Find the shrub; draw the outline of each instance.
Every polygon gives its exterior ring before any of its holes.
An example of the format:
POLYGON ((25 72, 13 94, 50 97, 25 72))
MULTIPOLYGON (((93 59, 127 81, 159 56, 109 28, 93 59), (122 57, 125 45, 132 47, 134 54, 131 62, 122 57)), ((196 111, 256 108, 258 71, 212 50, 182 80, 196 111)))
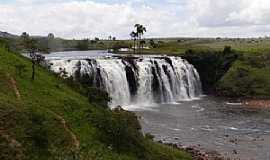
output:
POLYGON ((93 87, 89 87, 87 91, 87 96, 90 103, 94 103, 102 107, 107 108, 108 104, 108 102, 112 99, 109 96, 109 94, 107 92, 97 88, 93 87))
POLYGON ((27 71, 26 66, 27 65, 21 64, 17 65, 15 65, 16 70, 16 74, 21 77, 23 76, 23 72, 24 73, 27 71))
POLYGON ((135 114, 136 113, 129 112, 124 110, 119 107, 113 110, 104 110, 97 112, 92 113, 90 117, 90 120, 95 127, 101 132, 99 137, 103 142, 112 147, 112 149, 118 152, 135 152, 139 154, 142 152, 143 146, 142 148, 143 135, 140 131, 141 127, 137 118, 135 114))

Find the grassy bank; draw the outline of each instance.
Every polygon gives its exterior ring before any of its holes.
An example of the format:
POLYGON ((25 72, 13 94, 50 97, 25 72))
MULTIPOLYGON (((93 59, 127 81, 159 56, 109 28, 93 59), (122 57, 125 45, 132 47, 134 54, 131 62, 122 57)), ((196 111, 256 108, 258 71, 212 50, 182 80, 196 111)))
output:
POLYGON ((92 90, 88 90, 87 94, 80 92, 76 85, 68 85, 55 75, 40 67, 37 68, 35 81, 31 81, 31 62, 17 54, 9 52, 4 47, 0 45, 0 160, 9 160, 36 159, 40 160, 55 159, 67 159, 90 160, 94 159, 117 160, 155 160, 159 159, 162 160, 191 159, 190 155, 184 152, 159 144, 154 143, 149 137, 144 137, 140 131, 140 127, 135 115, 129 112, 118 110, 112 111, 108 109, 100 103, 100 97, 87 96, 92 90))
MULTIPOLYGON (((146 44, 144 45, 150 48, 148 49, 144 49, 141 53, 137 51, 137 54, 159 54, 176 55, 180 55, 185 54, 186 50, 203 51, 219 51, 223 50, 224 46, 231 46, 234 50, 238 52, 253 53, 258 53, 269 52, 270 50, 270 38, 157 38, 155 39, 146 39, 146 44), (153 40, 152 42, 150 41, 153 40)), ((132 42, 130 41, 124 41, 130 43, 128 44, 132 44, 132 42)), ((132 52, 129 53, 133 54, 132 52)))
POLYGON ((235 50, 229 50, 228 46, 226 52, 226 46, 223 51, 204 50, 200 51, 198 50, 189 50, 181 56, 186 59, 195 66, 200 74, 203 87, 206 93, 210 93, 228 97, 237 98, 247 98, 266 99, 270 99, 270 56, 269 52, 242 52, 235 50))
POLYGON ((232 66, 226 74, 217 82, 216 87, 218 94, 223 96, 236 97, 252 98, 269 99, 270 97, 270 53, 263 53, 257 54, 253 54, 243 54, 234 62, 232 66))

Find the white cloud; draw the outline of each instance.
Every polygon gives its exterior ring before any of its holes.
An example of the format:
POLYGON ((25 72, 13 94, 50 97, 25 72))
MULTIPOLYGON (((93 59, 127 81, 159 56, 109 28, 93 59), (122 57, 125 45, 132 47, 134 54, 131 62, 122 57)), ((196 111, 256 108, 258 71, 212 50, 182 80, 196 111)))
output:
POLYGON ((91 1, 59 0, 55 1, 51 0, 47 1, 41 0, 18 0, 14 3, 0 4, 0 30, 6 31, 18 34, 25 31, 37 35, 45 35, 52 32, 61 37, 70 38, 101 37, 105 38, 109 35, 113 35, 122 38, 127 38, 135 23, 140 23, 145 24, 148 29, 147 36, 153 37, 186 36, 231 36, 235 37, 242 36, 262 36, 270 33, 270 0, 174 0, 167 0, 167 6, 160 4, 150 5, 153 1, 134 0, 120 3, 103 3, 91 1))

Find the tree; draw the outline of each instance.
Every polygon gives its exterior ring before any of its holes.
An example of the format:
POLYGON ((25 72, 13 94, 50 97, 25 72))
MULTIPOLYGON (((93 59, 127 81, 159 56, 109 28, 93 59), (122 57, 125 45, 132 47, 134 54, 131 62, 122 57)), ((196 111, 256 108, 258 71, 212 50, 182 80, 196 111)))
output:
POLYGON ((37 44, 36 40, 35 40, 29 36, 29 34, 25 32, 23 32, 21 36, 22 44, 22 45, 26 51, 27 52, 29 53, 32 63, 32 76, 31 78, 34 82, 35 78, 35 67, 36 63, 39 64, 41 64, 39 63, 45 59, 45 57, 41 55, 39 55, 37 54, 38 50, 37 44))
MULTIPOLYGON (((136 30, 137 36, 140 42, 142 39, 142 37, 147 30, 145 29, 147 28, 140 24, 135 24, 135 26, 134 26, 136 30)), ((139 43, 139 50, 143 48, 141 48, 141 43, 139 43)))
POLYGON ((48 38, 49 40, 54 39, 54 34, 53 33, 49 33, 48 36, 48 38))
POLYGON ((89 49, 89 39, 83 39, 85 40, 80 40, 77 45, 77 49, 80 50, 85 51, 89 49))
POLYGON ((110 35, 108 38, 108 40, 112 41, 110 40, 112 40, 112 36, 110 35))
POLYGON ((225 46, 223 52, 223 54, 227 54, 232 53, 232 49, 231 46, 225 46))
POLYGON ((34 82, 35 78, 35 66, 36 64, 40 64, 41 62, 45 60, 45 57, 39 54, 36 54, 36 52, 32 52, 34 53, 30 54, 32 61, 32 79, 34 82))
POLYGON ((152 38, 149 42, 149 43, 152 48, 156 48, 157 46, 154 40, 152 38))
POLYGON ((49 33, 47 37, 47 51, 48 53, 52 51, 53 49, 54 39, 55 37, 53 33, 49 33))
POLYGON ((141 40, 140 43, 141 48, 143 49, 145 44, 146 44, 146 41, 145 40, 141 40))
POLYGON ((134 45, 133 44, 134 48, 133 51, 134 49, 134 55, 136 52, 136 41, 138 36, 136 32, 134 31, 133 30, 130 34, 131 38, 133 39, 134 45))

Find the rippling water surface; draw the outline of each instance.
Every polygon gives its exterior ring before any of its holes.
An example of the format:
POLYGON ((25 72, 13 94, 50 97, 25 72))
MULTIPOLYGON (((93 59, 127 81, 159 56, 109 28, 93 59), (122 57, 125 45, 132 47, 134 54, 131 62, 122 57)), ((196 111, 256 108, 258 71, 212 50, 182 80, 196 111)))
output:
POLYGON ((200 100, 182 102, 178 104, 166 104, 150 106, 139 106, 126 109, 135 110, 137 114, 141 117, 141 123, 143 127, 143 132, 155 135, 156 139, 168 142, 177 143, 181 143, 182 145, 189 146, 195 145, 206 151, 217 151, 228 157, 235 158, 239 158, 242 160, 270 160, 270 111, 248 109, 238 104, 228 103, 226 101, 211 97, 205 97, 200 100))

